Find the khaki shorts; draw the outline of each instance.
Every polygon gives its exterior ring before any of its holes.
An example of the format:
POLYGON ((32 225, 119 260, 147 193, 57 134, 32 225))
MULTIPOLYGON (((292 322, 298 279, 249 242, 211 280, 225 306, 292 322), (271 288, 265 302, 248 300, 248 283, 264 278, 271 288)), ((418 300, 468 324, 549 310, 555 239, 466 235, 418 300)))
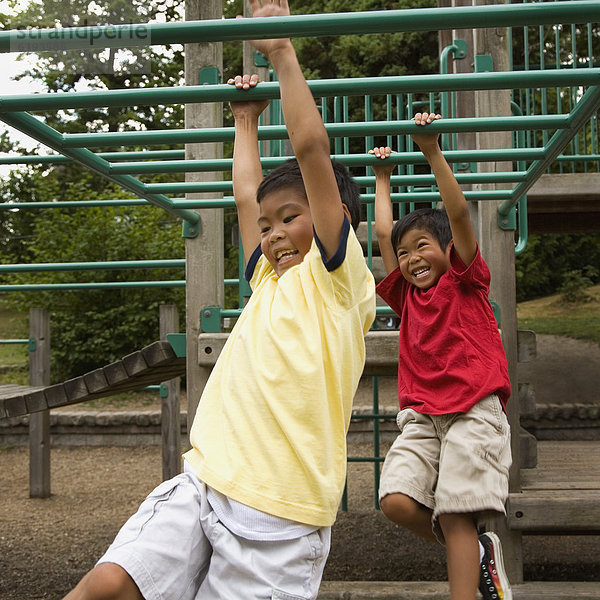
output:
POLYGON ((233 599, 256 600, 308 600, 316 598, 330 544, 330 527, 325 527, 295 539, 275 541, 253 541, 235 535, 220 522, 207 499, 206 486, 192 474, 184 473, 159 485, 146 499, 135 514, 124 525, 108 550, 98 563, 110 562, 120 565, 132 577, 146 600, 229 600, 233 599))
POLYGON ((505 514, 505 504, 508 494, 508 472, 511 464, 510 431, 506 416, 496 395, 492 395, 483 399, 466 413, 454 413, 446 415, 431 415, 421 414, 411 409, 401 410, 396 419, 400 433, 387 454, 382 471, 379 495, 380 499, 389 494, 400 493, 409 496, 433 511, 433 529, 438 538, 442 539, 437 520, 438 514, 455 513, 482 513, 491 511, 505 514))

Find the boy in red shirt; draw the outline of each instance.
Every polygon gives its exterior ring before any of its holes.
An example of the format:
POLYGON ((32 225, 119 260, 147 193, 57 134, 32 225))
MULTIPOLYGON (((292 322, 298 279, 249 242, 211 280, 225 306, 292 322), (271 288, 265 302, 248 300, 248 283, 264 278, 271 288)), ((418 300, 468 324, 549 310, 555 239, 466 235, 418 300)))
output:
MULTIPOLYGON (((511 391, 505 354, 488 297, 490 272, 480 253, 470 218, 467 202, 438 144, 438 135, 416 134, 412 136, 432 168, 446 210, 419 208, 394 224, 389 192, 392 164, 374 166, 376 177, 375 221, 381 253, 388 276, 377 286, 377 292, 401 318, 399 348, 398 387, 400 410, 397 420, 400 433, 385 459, 379 493, 382 511, 389 519, 424 538, 445 543, 451 599, 474 600, 478 586, 485 600, 513 598, 502 562, 502 553, 498 537, 490 531, 478 537, 477 522, 487 512, 503 513, 508 491, 508 472, 511 462, 509 425, 504 410, 511 391)), ((421 112, 414 117, 417 125, 427 125, 441 116, 421 112)), ((385 160, 392 151, 388 148, 376 148, 370 152, 385 160)))

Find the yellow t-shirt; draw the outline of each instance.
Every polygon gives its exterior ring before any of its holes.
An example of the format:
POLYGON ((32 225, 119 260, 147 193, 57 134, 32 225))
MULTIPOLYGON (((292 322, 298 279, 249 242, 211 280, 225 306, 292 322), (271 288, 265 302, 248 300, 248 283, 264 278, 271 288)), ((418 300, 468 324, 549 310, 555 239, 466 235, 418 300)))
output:
POLYGON ((346 222, 339 250, 327 269, 315 241, 302 262, 278 277, 263 255, 258 258, 250 283, 254 292, 228 339, 205 387, 190 434, 193 449, 184 455, 202 481, 232 499, 269 514, 316 526, 328 526, 334 522, 344 485, 346 468, 346 435, 351 415, 352 401, 364 366, 365 354, 364 336, 375 317, 375 286, 357 238, 346 222))

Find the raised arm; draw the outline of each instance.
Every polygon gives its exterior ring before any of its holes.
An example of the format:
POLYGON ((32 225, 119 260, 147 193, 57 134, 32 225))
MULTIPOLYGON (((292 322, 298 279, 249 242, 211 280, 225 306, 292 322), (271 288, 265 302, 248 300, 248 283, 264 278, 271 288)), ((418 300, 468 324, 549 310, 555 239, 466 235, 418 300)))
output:
MULTIPOLYGON (((306 82, 297 59, 295 51, 289 39, 252 40, 255 48, 267 56, 276 71, 280 86, 282 107, 286 126, 294 152, 299 164, 311 212, 314 227, 328 257, 332 256, 338 248, 343 220, 344 212, 330 158, 329 139, 320 115, 306 82)), ((254 17, 285 16, 290 15, 287 0, 250 0, 252 11, 254 17)))
MULTIPOLYGON (((231 107, 235 123, 235 132, 232 175, 233 189, 244 254, 244 259, 246 263, 260 242, 260 235, 258 223, 259 209, 256 197, 256 191, 263 178, 258 147, 258 120, 260 115, 269 103, 265 100, 250 101, 244 99, 238 102, 231 102, 231 107)), ((249 89, 257 84, 259 80, 257 75, 245 75, 229 79, 228 83, 236 86, 241 91, 249 89)))
MULTIPOLYGON (((432 170, 446 211, 450 222, 455 250, 465 265, 469 266, 477 254, 477 243, 470 216, 466 199, 457 181, 438 144, 438 134, 412 134, 412 138, 422 151, 432 170)), ((429 113, 417 113, 414 118, 417 125, 426 125, 440 118, 440 115, 429 113)))
POLYGON ((388 274, 398 268, 398 262, 396 253, 391 241, 391 235, 394 223, 390 191, 391 174, 395 168, 394 164, 383 162, 392 152, 390 147, 376 147, 368 152, 382 160, 376 165, 372 166, 376 179, 375 204, 375 228, 377 235, 379 246, 385 269, 388 274))

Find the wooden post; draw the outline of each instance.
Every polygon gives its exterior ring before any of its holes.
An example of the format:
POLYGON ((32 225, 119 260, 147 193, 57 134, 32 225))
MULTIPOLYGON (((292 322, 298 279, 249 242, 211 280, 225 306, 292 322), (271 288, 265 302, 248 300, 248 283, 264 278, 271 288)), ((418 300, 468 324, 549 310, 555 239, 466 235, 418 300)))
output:
MULTIPOLYGON (((162 449, 162 468, 163 480, 169 479, 181 473, 181 456, 182 452, 181 441, 180 396, 180 376, 161 384, 161 427, 162 449), (162 393, 166 390, 166 396, 162 393)), ((179 333, 179 317, 177 307, 173 305, 160 305, 159 314, 160 339, 166 341, 168 333, 179 333)))
MULTIPOLYGON (((50 438, 49 409, 29 414, 30 477, 30 497, 46 498, 50 496, 50 438)), ((50 330, 48 310, 39 308, 31 308, 29 316, 29 334, 30 340, 34 340, 35 348, 29 350, 29 386, 46 386, 50 384, 50 330)))
MULTIPOLYGON (((496 301, 500 307, 502 337, 506 354, 513 393, 508 405, 508 417, 511 429, 512 466, 510 472, 510 492, 520 492, 520 432, 517 373, 517 335, 514 231, 500 229, 498 222, 498 201, 479 201, 478 206, 478 236, 482 254, 489 266, 492 276, 490 299, 496 301)), ((509 70, 508 33, 506 28, 480 29, 475 31, 475 55, 490 55, 493 59, 495 72, 509 70)), ((499 519, 492 525, 502 538, 505 564, 511 583, 523 582, 521 539, 521 533, 508 530, 505 519, 499 519)), ((476 117, 497 116, 507 116, 511 115, 509 90, 476 91, 476 117)), ((511 132, 480 132, 477 137, 479 149, 512 147, 511 132)), ((511 163, 479 163, 479 172, 507 171, 511 169, 511 163)), ((485 1, 476 0, 476 4, 503 4, 504 0, 485 1)), ((493 185, 490 189, 500 189, 503 185, 493 185)), ((482 185, 479 189, 490 188, 482 185)))
MULTIPOLYGON (((207 306, 222 306, 224 301, 224 254, 223 209, 206 209, 200 212, 199 233, 198 237, 186 239, 186 299, 187 373, 188 433, 191 426, 202 391, 210 373, 210 369, 198 366, 198 336, 201 331, 201 310, 207 306)), ((210 74, 210 69, 216 70, 220 81, 222 70, 222 43, 211 43, 185 44, 185 71, 186 85, 199 85, 201 72, 210 74)), ((186 128, 212 128, 222 126, 222 103, 186 104, 185 117, 186 128)), ((185 0, 185 20, 222 19, 222 0, 185 0)), ((186 144, 186 160, 193 160, 222 158, 222 143, 186 144)), ((222 179, 221 173, 186 173, 186 182, 192 182, 222 179)), ((216 197, 218 194, 189 194, 188 198, 216 197)))

